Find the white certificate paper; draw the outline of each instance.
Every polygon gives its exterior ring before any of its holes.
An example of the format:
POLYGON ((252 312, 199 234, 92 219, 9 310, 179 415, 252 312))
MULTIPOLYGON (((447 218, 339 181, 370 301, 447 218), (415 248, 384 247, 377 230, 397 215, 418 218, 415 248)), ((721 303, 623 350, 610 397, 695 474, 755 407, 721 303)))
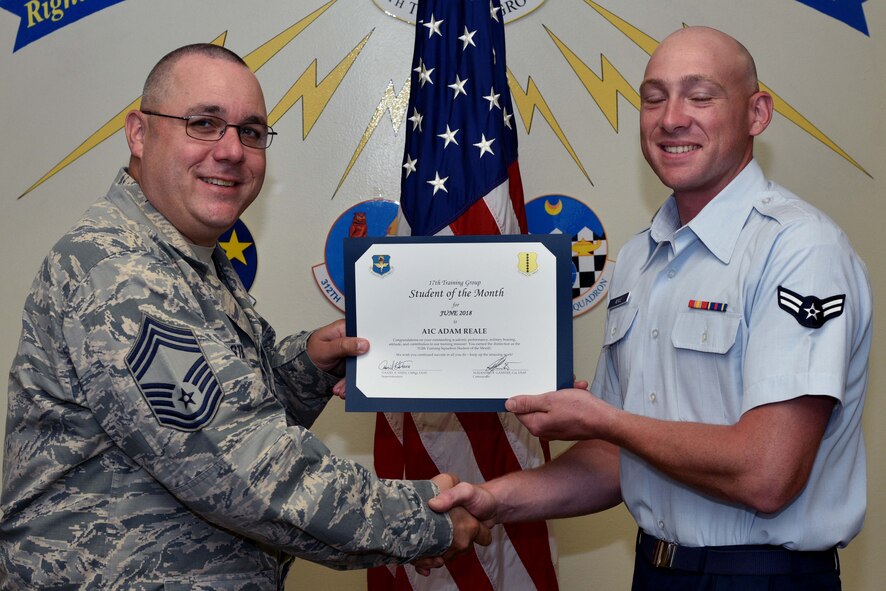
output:
POLYGON ((348 361, 347 410, 422 411, 502 411, 505 398, 518 394, 537 394, 572 384, 570 241, 565 237, 511 236, 485 237, 383 238, 349 239, 346 244, 347 307, 348 333, 369 339, 370 352, 348 361))

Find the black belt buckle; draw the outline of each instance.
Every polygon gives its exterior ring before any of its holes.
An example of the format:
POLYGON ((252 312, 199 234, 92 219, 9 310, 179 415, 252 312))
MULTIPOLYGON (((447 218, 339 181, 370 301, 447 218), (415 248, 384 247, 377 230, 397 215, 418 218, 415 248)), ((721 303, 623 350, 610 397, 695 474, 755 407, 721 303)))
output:
POLYGON ((653 549, 652 558, 653 565, 657 568, 672 568, 677 548, 676 544, 659 539, 656 539, 653 549))

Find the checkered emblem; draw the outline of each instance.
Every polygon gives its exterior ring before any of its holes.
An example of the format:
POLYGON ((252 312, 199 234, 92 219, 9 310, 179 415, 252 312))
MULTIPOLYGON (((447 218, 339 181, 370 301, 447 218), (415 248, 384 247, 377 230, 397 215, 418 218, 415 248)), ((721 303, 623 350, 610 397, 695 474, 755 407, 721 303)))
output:
POLYGON ((158 421, 163 425, 183 431, 193 431, 201 428, 212 420, 220 404, 223 392, 192 331, 165 324, 146 315, 138 336, 126 358, 126 363, 158 421))
POLYGON ((805 327, 818 329, 828 321, 841 315, 844 309, 845 294, 836 295, 825 299, 820 299, 814 296, 803 296, 779 285, 778 290, 778 306, 796 319, 798 323, 805 327))
POLYGON ((586 227, 577 234, 572 236, 572 259, 574 267, 574 273, 572 289, 572 295, 573 299, 580 297, 583 293, 594 287, 603 273, 607 260, 607 241, 605 235, 598 235, 586 227))

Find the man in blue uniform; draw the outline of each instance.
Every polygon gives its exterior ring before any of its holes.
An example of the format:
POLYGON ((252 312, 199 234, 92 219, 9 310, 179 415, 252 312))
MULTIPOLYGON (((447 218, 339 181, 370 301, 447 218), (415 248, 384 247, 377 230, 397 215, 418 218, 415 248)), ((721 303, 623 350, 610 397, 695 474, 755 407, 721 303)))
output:
POLYGON ((127 114, 125 130, 132 157, 108 191, 52 249, 39 272, 25 305, 20 348, 11 369, 0 524, 0 589, 280 589, 292 554, 338 568, 359 568, 466 550, 476 536, 488 544, 488 531, 463 511, 440 516, 424 503, 452 479, 418 482, 380 480, 362 466, 333 455, 308 429, 339 384, 343 357, 366 351, 366 340, 344 337, 343 321, 277 341, 271 327, 259 316, 216 240, 257 197, 265 176, 266 150, 273 139, 259 82, 240 57, 221 47, 203 44, 178 49, 161 60, 147 79, 140 109, 127 114))
POLYGON ((871 295, 866 270, 841 230, 824 214, 765 177, 753 156, 753 140, 771 123, 772 97, 759 89, 753 59, 741 44, 718 30, 692 26, 666 37, 650 58, 640 90, 641 147, 646 160, 672 193, 647 229, 622 248, 611 284, 603 346, 591 392, 575 389, 510 399, 506 405, 535 435, 579 442, 550 464, 476 486, 463 483, 430 502, 440 510, 461 504, 489 523, 579 515, 625 503, 639 525, 634 590, 719 589, 840 589, 836 549, 845 546, 861 529, 866 507, 866 467, 861 427, 871 335, 871 295))

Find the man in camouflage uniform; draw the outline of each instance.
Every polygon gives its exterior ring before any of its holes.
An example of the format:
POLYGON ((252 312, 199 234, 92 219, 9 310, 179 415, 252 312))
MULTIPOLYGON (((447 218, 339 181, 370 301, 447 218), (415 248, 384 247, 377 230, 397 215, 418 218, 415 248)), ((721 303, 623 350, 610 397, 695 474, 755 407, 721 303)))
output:
POLYGON ((214 45, 196 45, 176 50, 157 64, 147 81, 141 109, 127 114, 126 135, 131 151, 130 166, 119 173, 107 196, 97 202, 47 256, 26 302, 20 347, 11 372, 0 522, 0 589, 281 589, 291 554, 338 568, 360 568, 465 550, 477 535, 488 544, 488 532, 465 512, 437 515, 425 503, 449 478, 418 482, 380 480, 360 465, 334 456, 308 429, 340 383, 342 357, 366 351, 366 340, 344 337, 342 321, 276 342, 274 331, 257 313, 217 241, 256 197, 264 180, 266 147, 271 136, 259 82, 238 56, 214 45))

